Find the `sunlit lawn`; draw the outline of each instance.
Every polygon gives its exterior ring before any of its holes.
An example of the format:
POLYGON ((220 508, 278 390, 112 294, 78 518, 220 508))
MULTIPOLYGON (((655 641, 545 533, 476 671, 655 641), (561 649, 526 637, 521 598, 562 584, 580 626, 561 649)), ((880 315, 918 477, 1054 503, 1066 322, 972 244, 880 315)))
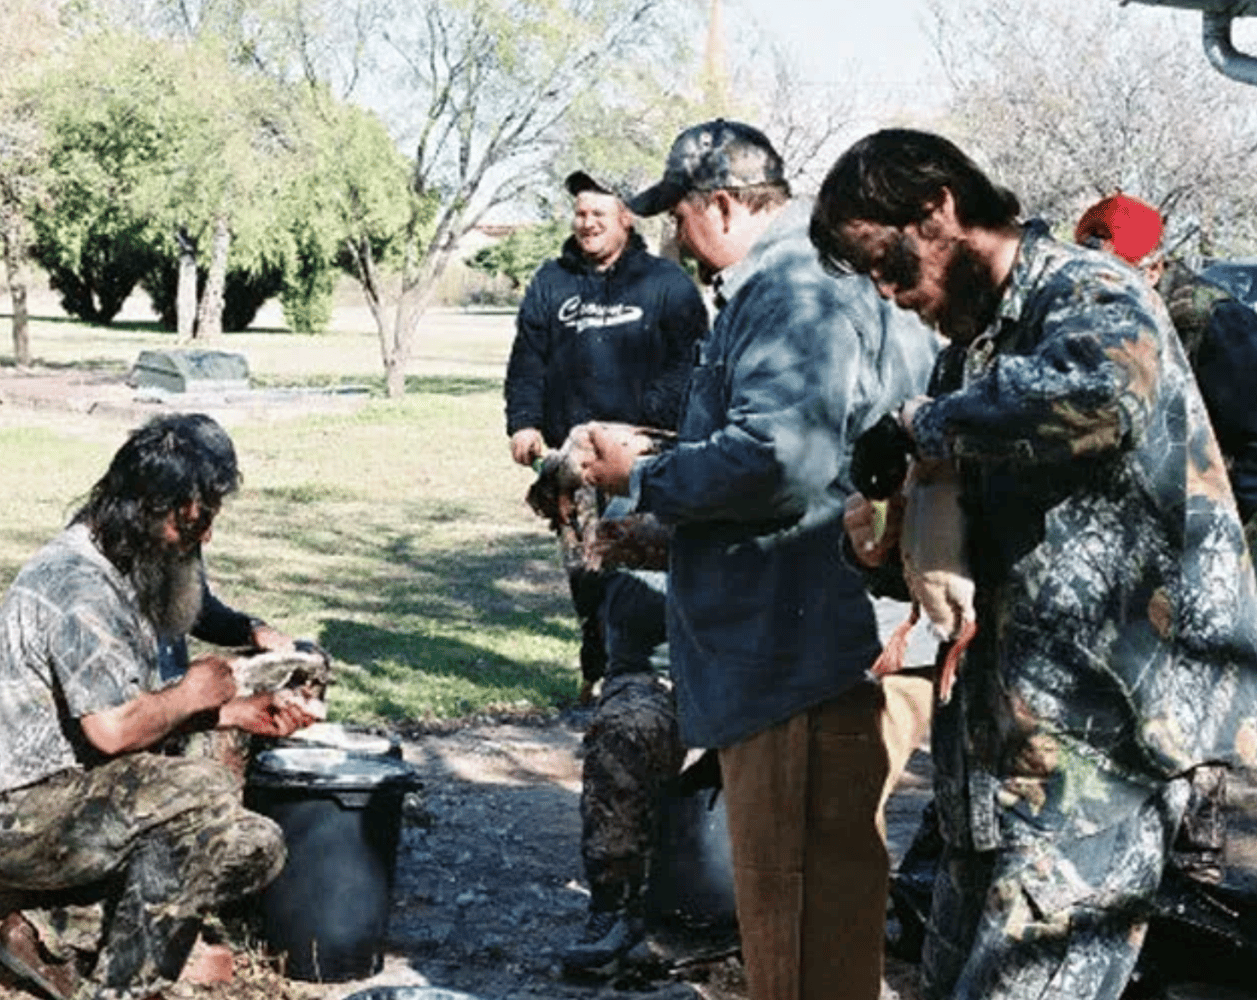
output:
MULTIPOLYGON (((510 340, 511 316, 445 316, 429 330, 405 399, 389 401, 376 393, 353 412, 230 422, 244 476, 244 489, 223 510, 206 554, 211 580, 223 598, 296 635, 314 638, 332 653, 339 668, 331 699, 332 717, 359 722, 461 716, 488 710, 552 708, 571 700, 577 688, 576 633, 553 539, 522 501, 531 474, 510 463, 502 422, 501 374, 510 340)), ((0 583, 6 586, 24 560, 62 525, 135 421, 11 407, 0 408, 0 453, 4 460, 3 516, 0 520, 0 583)), ((229 337, 220 347, 245 353, 259 382, 270 385, 349 381, 377 386, 373 337, 349 331, 311 338, 272 330, 229 337)), ((144 325, 116 332, 42 319, 34 324, 35 355, 55 365, 122 371, 141 349, 174 343, 144 325)))

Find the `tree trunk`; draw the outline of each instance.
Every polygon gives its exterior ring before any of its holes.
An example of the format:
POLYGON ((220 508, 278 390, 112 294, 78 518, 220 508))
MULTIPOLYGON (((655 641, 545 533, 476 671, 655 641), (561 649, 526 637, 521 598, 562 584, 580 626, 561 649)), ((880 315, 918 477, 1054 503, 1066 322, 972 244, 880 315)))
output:
POLYGON ((410 302, 414 295, 414 289, 408 286, 404 276, 391 323, 386 309, 385 292, 366 237, 346 241, 355 264, 366 301, 376 325, 385 375, 385 392, 390 399, 404 396, 407 355, 402 349, 409 341, 405 333, 407 318, 411 313, 410 302))
POLYGON ((12 304, 12 338, 15 363, 20 368, 28 367, 32 362, 29 335, 29 320, 27 302, 27 270, 25 266, 25 253, 26 243, 23 237, 23 219, 12 205, 3 207, 0 228, 7 275, 7 282, 12 304))
POLYGON ((230 244, 230 232, 226 216, 220 215, 216 218, 211 251, 211 256, 206 283, 201 299, 194 336, 195 340, 210 340, 221 336, 227 263, 230 244))
POLYGON ((179 248, 176 305, 176 323, 179 342, 186 342, 194 338, 196 327, 197 297, 197 274, 195 252, 196 246, 184 227, 180 227, 176 235, 176 242, 179 248))
POLYGON ((405 393, 405 369, 395 354, 385 361, 385 388, 387 397, 393 399, 402 397, 405 393))
POLYGON ((403 278, 403 282, 394 313, 391 342, 384 355, 386 395, 390 398, 399 398, 405 395, 405 377, 412 351, 415 331, 422 312, 418 302, 420 289, 403 278))

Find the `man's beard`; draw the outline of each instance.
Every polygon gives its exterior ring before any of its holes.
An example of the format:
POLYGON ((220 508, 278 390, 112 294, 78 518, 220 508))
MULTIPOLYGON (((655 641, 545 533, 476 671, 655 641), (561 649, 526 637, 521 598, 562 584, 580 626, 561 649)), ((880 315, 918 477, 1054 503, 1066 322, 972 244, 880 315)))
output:
POLYGON ((961 344, 969 344, 990 325, 996 314, 1001 296, 1000 288, 992 280, 989 270, 964 243, 960 243, 948 264, 944 278, 945 304, 938 318, 938 330, 951 340, 961 344))
POLYGON ((140 609, 161 636, 172 638, 182 637, 189 633, 201 614, 203 593, 203 567, 199 547, 184 553, 174 546, 169 548, 158 546, 137 557, 129 575, 136 592, 140 609))

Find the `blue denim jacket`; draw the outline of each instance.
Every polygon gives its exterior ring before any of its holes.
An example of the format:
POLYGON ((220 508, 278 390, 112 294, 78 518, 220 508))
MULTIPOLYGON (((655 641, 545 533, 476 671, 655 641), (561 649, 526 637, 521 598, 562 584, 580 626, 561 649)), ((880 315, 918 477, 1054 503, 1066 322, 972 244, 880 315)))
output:
POLYGON ((936 337, 915 318, 882 300, 866 277, 833 277, 823 272, 807 236, 810 203, 797 200, 782 211, 742 261, 720 274, 720 292, 725 301, 695 369, 675 449, 636 463, 630 489, 637 506, 677 526, 671 549, 668 636, 684 741, 690 746, 727 747, 843 692, 861 679, 880 649, 874 611, 860 575, 843 561, 841 511, 849 489, 849 451, 856 436, 905 399, 924 391, 937 350, 936 337))

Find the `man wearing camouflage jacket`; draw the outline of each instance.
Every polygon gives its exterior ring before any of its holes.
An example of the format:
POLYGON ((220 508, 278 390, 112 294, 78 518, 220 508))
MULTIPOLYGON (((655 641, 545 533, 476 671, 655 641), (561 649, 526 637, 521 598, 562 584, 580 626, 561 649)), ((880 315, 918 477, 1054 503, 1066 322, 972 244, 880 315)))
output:
POLYGON ((205 982, 230 978, 230 954, 214 968, 188 961, 205 917, 220 905, 262 888, 279 873, 285 858, 283 835, 275 823, 242 807, 237 778, 215 761, 162 755, 163 742, 173 734, 219 728, 283 737, 316 720, 305 708, 271 693, 239 695, 229 660, 215 653, 198 656, 173 684, 161 677, 162 650, 181 641, 200 618, 205 594, 200 553, 222 502, 240 482, 234 449, 222 427, 205 415, 157 416, 128 437, 71 525, 31 558, 18 574, 0 607, 0 962, 56 1000, 146 1000, 184 976, 205 982), (104 919, 90 939, 58 940, 41 932, 64 930, 33 911, 104 902, 104 919))
MULTIPOLYGON (((929 133, 890 129, 864 138, 840 157, 825 180, 812 221, 812 240, 829 263, 870 275, 883 294, 938 326, 952 341, 937 363, 928 395, 906 403, 899 416, 920 457, 955 460, 959 466, 969 566, 976 585, 977 630, 949 704, 936 707, 933 735, 936 797, 946 843, 924 949, 925 993, 930 999, 1118 998, 1138 956, 1152 899, 1197 766, 1218 760, 1251 765, 1257 757, 1257 589, 1221 453, 1166 310, 1144 280, 1108 255, 1052 240, 1040 224, 1019 225, 1017 197, 995 185, 952 143, 929 133)), ((857 504, 848 515, 855 551, 874 561, 885 554, 857 504)))
MULTIPOLYGON (((1082 214, 1074 232, 1076 243, 1113 253, 1138 269, 1163 298, 1195 378, 1224 458, 1251 554, 1257 541, 1257 407, 1252 405, 1249 376, 1257 365, 1257 313, 1215 284, 1192 272, 1181 260, 1167 259, 1162 250, 1164 221, 1158 209, 1141 200, 1120 192, 1097 201, 1082 214)), ((1193 794, 1171 855, 1171 864, 1197 880, 1222 882, 1226 836, 1227 768, 1202 766, 1192 772, 1193 794)))

